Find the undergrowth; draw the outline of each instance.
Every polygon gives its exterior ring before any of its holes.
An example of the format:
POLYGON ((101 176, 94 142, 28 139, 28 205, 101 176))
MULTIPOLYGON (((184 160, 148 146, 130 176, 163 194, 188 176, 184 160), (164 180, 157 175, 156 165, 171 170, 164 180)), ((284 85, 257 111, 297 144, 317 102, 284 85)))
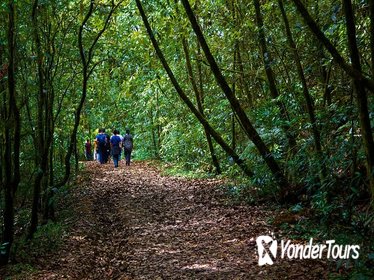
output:
MULTIPOLYGON (((57 221, 50 220, 46 223, 39 225, 31 240, 27 239, 30 216, 30 210, 26 207, 20 208, 15 215, 16 224, 15 225, 16 236, 11 249, 11 262, 5 267, 0 272, 7 279, 26 279, 29 274, 38 271, 42 265, 39 260, 48 259, 49 255, 53 254, 58 251, 64 242, 64 238, 68 232, 70 224, 68 221, 74 216, 72 207, 68 206, 72 204, 71 189, 75 187, 74 185, 66 185, 55 192, 53 202, 56 211, 57 221)), ((87 179, 85 170, 81 170, 80 176, 78 178, 77 183, 87 179)))
POLYGON ((336 260, 329 260, 328 263, 331 279, 337 280, 344 279, 374 279, 374 211, 370 207, 369 202, 362 190, 362 186, 352 183, 343 184, 341 180, 330 180, 320 186, 305 187, 297 198, 297 202, 279 203, 278 190, 269 179, 266 183, 254 180, 236 179, 220 188, 226 193, 228 204, 255 205, 264 205, 274 211, 274 216, 268 222, 279 236, 299 242, 308 241, 312 238, 317 243, 323 243, 327 240, 335 240, 336 244, 360 246, 360 255, 358 259, 336 260))
POLYGON ((162 176, 170 176, 181 177, 189 179, 199 179, 210 178, 214 177, 215 178, 220 178, 224 176, 222 175, 217 176, 215 173, 208 171, 202 167, 195 169, 191 169, 187 167, 182 164, 172 163, 174 164, 164 162, 160 160, 154 160, 148 161, 150 160, 146 161, 151 165, 155 167, 160 170, 162 176))

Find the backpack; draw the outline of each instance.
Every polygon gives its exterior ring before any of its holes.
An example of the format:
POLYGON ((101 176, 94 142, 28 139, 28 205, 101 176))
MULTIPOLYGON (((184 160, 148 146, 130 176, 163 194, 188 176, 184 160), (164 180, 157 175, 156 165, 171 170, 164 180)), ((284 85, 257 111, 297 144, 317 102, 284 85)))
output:
POLYGON ((99 134, 98 136, 97 134, 98 145, 99 149, 105 149, 106 143, 106 135, 104 134, 99 134))
POLYGON ((124 137, 124 145, 123 145, 125 150, 127 151, 131 151, 133 147, 132 138, 132 136, 130 134, 126 134, 124 137))
POLYGON ((116 155, 115 156, 120 154, 121 152, 121 147, 119 145, 121 142, 121 138, 119 136, 115 135, 114 137, 113 135, 110 141, 112 144, 112 155, 116 155))
POLYGON ((113 146, 112 149, 112 154, 116 156, 120 154, 121 152, 121 148, 117 145, 115 146, 113 146))

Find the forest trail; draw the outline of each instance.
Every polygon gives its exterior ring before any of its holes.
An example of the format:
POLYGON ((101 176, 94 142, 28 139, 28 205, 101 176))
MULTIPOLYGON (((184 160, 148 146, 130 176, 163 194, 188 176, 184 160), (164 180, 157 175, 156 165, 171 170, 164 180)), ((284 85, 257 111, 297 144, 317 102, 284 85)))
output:
POLYGON ((307 261, 282 261, 270 266, 259 267, 255 240, 257 236, 268 233, 273 228, 265 222, 273 213, 263 207, 229 205, 219 186, 224 182, 216 180, 190 180, 174 177, 163 177, 156 169, 146 162, 136 162, 128 168, 122 163, 118 169, 114 169, 112 164, 100 165, 95 162, 88 162, 79 187, 74 188, 74 211, 77 217, 60 250, 49 258, 41 262, 39 269, 30 279, 302 279, 325 279, 327 271, 325 264, 315 261, 309 265, 307 261))

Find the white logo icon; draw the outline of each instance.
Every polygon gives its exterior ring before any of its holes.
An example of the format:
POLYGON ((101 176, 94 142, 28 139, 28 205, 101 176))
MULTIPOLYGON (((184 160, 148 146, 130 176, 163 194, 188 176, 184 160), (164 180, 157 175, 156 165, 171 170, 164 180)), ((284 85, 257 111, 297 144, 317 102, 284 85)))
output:
POLYGON ((269 236, 258 236, 256 240, 258 250, 259 260, 259 266, 261 266, 267 264, 272 265, 273 261, 270 255, 271 254, 275 260, 277 253, 277 241, 272 238, 269 236), (266 246, 268 247, 268 249, 263 246, 268 244, 270 243, 270 247, 266 246))

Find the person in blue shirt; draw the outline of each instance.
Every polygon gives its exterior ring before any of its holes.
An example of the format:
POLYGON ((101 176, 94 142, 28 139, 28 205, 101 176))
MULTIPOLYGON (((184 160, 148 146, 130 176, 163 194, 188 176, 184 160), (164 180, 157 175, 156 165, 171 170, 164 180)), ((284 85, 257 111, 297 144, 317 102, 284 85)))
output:
POLYGON ((107 140, 106 137, 105 133, 105 129, 99 129, 99 132, 95 139, 96 144, 97 142, 99 160, 100 164, 104 164, 105 162, 105 149, 107 140))
POLYGON ((110 143, 111 147, 112 155, 114 166, 116 169, 118 166, 120 153, 121 153, 122 140, 120 136, 119 135, 119 131, 115 129, 113 132, 113 134, 110 139, 110 143))

